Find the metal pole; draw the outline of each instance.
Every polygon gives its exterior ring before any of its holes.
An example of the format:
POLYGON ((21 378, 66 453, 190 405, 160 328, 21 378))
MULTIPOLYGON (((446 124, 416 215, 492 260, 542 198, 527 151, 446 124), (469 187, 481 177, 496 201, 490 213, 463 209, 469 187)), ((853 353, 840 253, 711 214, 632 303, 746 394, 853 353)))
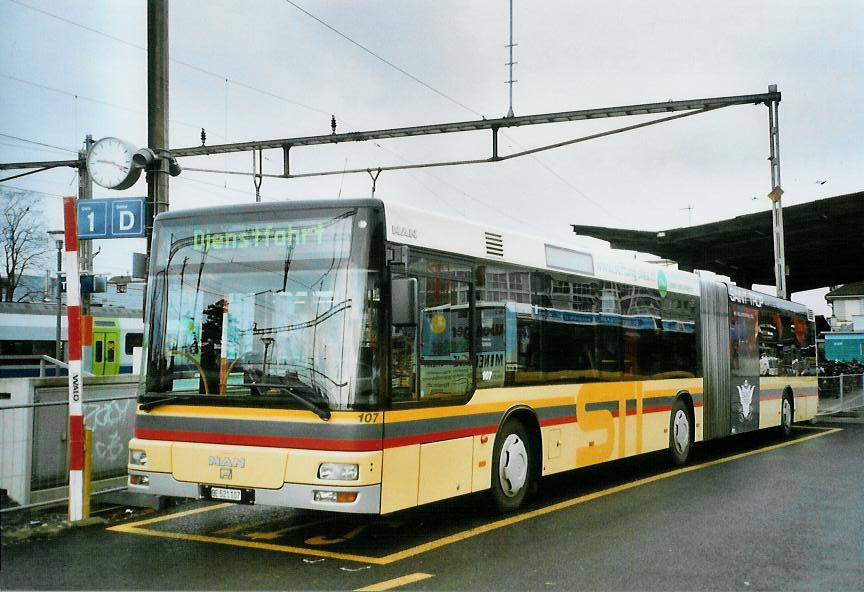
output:
MULTIPOLYGON (((56 240, 55 243, 57 250, 57 263, 56 286, 55 292, 57 301, 56 316, 55 349, 55 359, 62 360, 61 343, 61 328, 62 306, 62 272, 63 250, 63 240, 56 240)), ((55 364, 55 377, 59 369, 55 364)))
MULTIPOLYGON (((86 161, 88 153, 94 142, 92 137, 89 133, 85 138, 84 143, 84 148, 78 152, 81 164, 78 170, 78 197, 79 201, 92 199, 93 193, 91 180, 86 165, 86 161)), ((84 240, 79 242, 79 256, 82 273, 92 273, 93 269, 92 244, 92 240, 84 240)), ((82 295, 82 314, 86 315, 90 315, 90 293, 82 295)))
POLYGON ((509 59, 508 63, 509 71, 509 78, 508 82, 509 90, 509 108, 506 117, 510 118, 514 117, 513 104, 513 64, 514 66, 513 57, 513 0, 510 0, 509 5, 509 42, 508 46, 509 52, 509 59))
MULTIPOLYGON (((777 297, 787 298, 784 234, 781 197, 783 193, 780 174, 779 133, 779 99, 772 99, 767 104, 769 111, 769 130, 771 179, 772 189, 768 196, 772 203, 772 217, 775 264, 775 280, 777 297)), ((777 93, 777 85, 769 85, 769 93, 777 93)))
MULTIPOLYGON (((91 293, 81 293, 81 311, 82 325, 86 325, 86 330, 82 327, 83 332, 82 347, 82 364, 84 368, 90 369, 92 365, 92 340, 91 293)), ((87 134, 84 141, 84 148, 78 152, 81 160, 81 165, 78 170, 79 185, 78 190, 78 200, 90 200, 93 196, 93 185, 86 164, 88 154, 94 142, 91 134, 87 134)), ((81 240, 79 244, 79 259, 82 273, 94 275, 92 240, 81 240)))
POLYGON ((844 411, 844 374, 841 373, 839 377, 839 411, 844 411))
MULTIPOLYGON (((168 90, 169 67, 168 58, 168 0, 147 0, 148 66, 148 145, 158 155, 169 149, 168 117, 169 113, 168 90)), ((169 203, 168 184, 168 161, 164 158, 157 158, 152 169, 147 175, 148 193, 146 232, 148 263, 151 250, 153 219, 160 213, 167 211, 169 203)))

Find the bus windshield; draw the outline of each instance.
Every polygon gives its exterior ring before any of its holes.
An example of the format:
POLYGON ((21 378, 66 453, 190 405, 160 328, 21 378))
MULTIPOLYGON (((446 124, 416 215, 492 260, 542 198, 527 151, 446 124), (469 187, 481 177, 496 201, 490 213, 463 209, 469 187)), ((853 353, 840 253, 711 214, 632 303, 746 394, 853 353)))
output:
POLYGON ((304 407, 329 418, 329 410, 368 408, 377 404, 376 332, 377 274, 368 268, 369 243, 364 220, 352 209, 324 216, 321 212, 300 214, 292 210, 290 220, 245 216, 241 221, 207 218, 167 220, 157 228, 150 280, 146 378, 142 383, 142 402, 149 405, 176 400, 211 404, 304 407))

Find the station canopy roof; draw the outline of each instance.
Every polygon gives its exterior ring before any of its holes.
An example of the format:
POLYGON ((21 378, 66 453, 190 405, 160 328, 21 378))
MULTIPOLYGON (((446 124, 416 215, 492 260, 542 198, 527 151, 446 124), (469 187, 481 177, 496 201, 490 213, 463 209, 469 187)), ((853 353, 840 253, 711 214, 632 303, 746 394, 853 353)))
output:
MULTIPOLYGON (((774 253, 772 233, 772 212, 768 210, 707 224, 661 231, 643 231, 572 224, 575 233, 609 241, 614 248, 650 253, 678 263, 680 268, 685 270, 702 269, 728 276, 740 286, 749 287, 753 284, 774 285, 774 253)), ((788 271, 787 288, 789 293, 855 282, 864 279, 864 191, 782 208, 785 242, 785 257, 788 271)))

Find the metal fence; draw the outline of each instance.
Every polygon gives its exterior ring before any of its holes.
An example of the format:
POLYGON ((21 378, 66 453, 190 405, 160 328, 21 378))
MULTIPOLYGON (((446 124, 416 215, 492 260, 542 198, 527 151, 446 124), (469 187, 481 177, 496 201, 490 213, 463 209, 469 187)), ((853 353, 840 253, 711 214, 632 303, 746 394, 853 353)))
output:
MULTIPOLYGON (((41 377, 66 375, 68 372, 68 364, 47 355, 0 355, 0 378, 15 377, 41 377)), ((85 372, 84 375, 91 375, 85 372)))
POLYGON ((820 376, 818 380, 819 386, 819 415, 829 415, 847 412, 864 407, 864 374, 843 374, 836 376, 820 376))
MULTIPOLYGON (((2 512, 63 502, 68 498, 68 393, 65 378, 26 379, 0 380, 0 489, 2 493, 2 512)), ((92 449, 92 492, 97 493, 125 488, 128 442, 132 435, 135 412, 135 377, 95 377, 85 379, 83 408, 86 427, 93 430, 92 449)))

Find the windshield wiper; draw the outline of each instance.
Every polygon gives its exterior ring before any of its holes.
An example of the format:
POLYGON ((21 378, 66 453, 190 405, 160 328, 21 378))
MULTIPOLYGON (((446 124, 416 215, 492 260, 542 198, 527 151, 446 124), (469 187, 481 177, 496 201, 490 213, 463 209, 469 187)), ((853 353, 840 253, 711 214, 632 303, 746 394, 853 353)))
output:
MULTIPOLYGON (((255 382, 249 384, 249 386, 269 388, 277 389, 290 395, 302 405, 312 411, 322 419, 328 421, 331 417, 331 411, 326 401, 322 397, 319 403, 313 402, 298 392, 301 388, 280 383, 273 383, 255 382)), ((320 396, 316 390, 304 385, 303 388, 309 393, 320 396)))

